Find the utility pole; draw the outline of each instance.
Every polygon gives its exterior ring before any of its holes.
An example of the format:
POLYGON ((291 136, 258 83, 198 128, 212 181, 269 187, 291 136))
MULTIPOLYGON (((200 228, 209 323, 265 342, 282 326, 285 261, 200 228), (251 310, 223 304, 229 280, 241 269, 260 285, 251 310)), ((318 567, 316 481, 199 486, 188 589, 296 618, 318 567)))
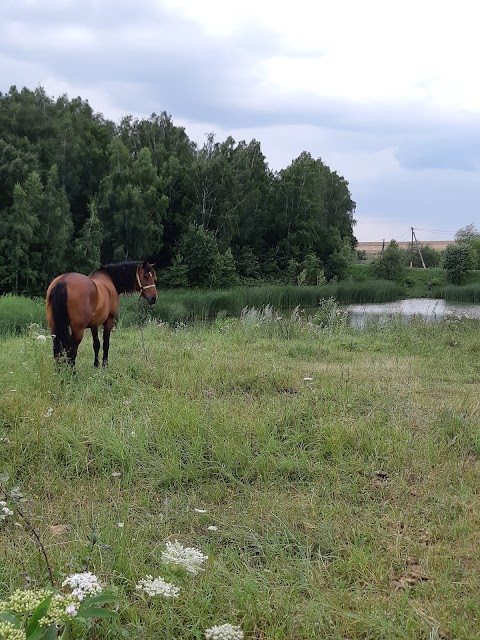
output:
POLYGON ((422 264, 424 269, 426 269, 426 267, 420 247, 417 240, 416 235, 413 231, 413 227, 412 229, 413 237, 414 237, 416 245, 417 248, 421 259, 422 264))
POLYGON ((412 226, 411 228, 411 238, 410 257, 410 268, 414 267, 413 266, 413 250, 414 234, 414 230, 412 226))

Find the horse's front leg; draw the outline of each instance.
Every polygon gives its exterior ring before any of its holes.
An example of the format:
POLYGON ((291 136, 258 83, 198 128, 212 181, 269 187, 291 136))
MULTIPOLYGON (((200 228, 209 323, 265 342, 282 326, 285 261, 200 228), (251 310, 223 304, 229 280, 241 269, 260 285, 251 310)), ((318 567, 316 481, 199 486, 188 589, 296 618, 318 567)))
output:
POLYGON ((99 366, 99 357, 98 359, 100 348, 100 341, 98 335, 98 327, 91 327, 92 337, 93 337, 94 359, 94 367, 98 368, 99 366))
POLYGON ((104 367, 108 365, 108 358, 110 338, 110 334, 114 326, 115 322, 114 317, 109 316, 103 325, 103 363, 102 363, 104 367))

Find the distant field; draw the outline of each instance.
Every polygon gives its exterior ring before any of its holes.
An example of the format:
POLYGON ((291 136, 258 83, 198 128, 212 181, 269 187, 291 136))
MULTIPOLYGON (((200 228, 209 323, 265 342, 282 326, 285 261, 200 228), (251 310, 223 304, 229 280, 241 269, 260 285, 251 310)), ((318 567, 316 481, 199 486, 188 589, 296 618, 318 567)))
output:
MULTIPOLYGON (((359 242, 357 247, 359 251, 364 251, 368 254, 377 254, 381 252, 382 248, 382 242, 359 242)), ((419 242, 420 246, 428 245, 438 251, 443 251, 448 245, 453 243, 453 241, 441 240, 443 241, 423 241, 419 242)), ((408 249, 410 246, 411 242, 400 242, 398 243, 401 248, 408 249)), ((385 242, 385 246, 387 246, 389 242, 385 242)))

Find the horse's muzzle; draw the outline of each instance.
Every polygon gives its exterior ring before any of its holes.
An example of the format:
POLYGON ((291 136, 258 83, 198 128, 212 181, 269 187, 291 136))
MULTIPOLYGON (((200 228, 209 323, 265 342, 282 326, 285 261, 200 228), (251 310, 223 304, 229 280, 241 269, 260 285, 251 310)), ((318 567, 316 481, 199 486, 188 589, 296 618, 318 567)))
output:
POLYGON ((157 297, 155 296, 149 296, 146 298, 149 305, 152 305, 156 303, 157 299, 157 297))

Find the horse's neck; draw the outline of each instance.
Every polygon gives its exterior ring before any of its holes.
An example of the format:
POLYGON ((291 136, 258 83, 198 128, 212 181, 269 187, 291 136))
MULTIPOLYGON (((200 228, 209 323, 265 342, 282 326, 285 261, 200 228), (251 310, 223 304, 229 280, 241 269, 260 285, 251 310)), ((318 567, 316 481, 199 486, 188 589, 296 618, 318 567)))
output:
POLYGON ((91 277, 96 284, 102 288, 105 288, 116 293, 116 288, 113 281, 109 275, 105 272, 95 272, 91 277))
POLYGON ((97 284, 101 283, 102 284, 110 289, 113 289, 117 294, 126 293, 133 293, 136 289, 134 280, 132 286, 124 289, 118 290, 113 279, 107 271, 98 271, 93 273, 91 277, 97 284))

